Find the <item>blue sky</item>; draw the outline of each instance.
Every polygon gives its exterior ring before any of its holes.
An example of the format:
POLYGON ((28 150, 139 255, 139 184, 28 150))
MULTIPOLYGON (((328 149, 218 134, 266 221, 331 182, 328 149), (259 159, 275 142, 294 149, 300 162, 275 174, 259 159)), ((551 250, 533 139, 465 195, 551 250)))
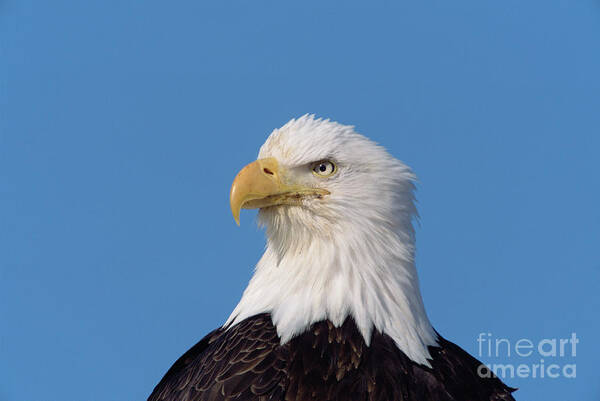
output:
MULTIPOLYGON (((4 0, 0 4, 0 401, 128 401, 145 399, 174 360, 210 330, 222 324, 238 300, 264 247, 263 233, 253 224, 255 212, 243 212, 241 228, 235 225, 228 206, 228 188, 238 169, 256 157, 259 147, 273 128, 307 112, 352 125, 413 167, 419 178, 418 266, 426 306, 433 324, 443 335, 477 356, 479 332, 511 340, 569 338, 574 331, 580 340, 575 357, 545 358, 545 363, 576 364, 577 378, 508 378, 507 383, 520 389, 516 400, 598 400, 600 277, 600 186, 598 158, 600 144, 600 1, 567 1, 303 1, 56 1, 4 0)), ((522 358, 511 355, 483 361, 537 364, 541 356, 522 358)))

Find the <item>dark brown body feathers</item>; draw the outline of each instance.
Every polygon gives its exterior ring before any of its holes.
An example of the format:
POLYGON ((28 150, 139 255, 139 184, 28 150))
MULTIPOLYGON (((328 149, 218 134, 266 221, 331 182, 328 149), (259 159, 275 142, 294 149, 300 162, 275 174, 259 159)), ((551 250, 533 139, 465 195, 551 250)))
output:
POLYGON ((216 329, 179 358, 155 388, 148 401, 223 401, 228 400, 251 401, 449 401, 515 401, 511 394, 512 390, 496 378, 480 378, 477 372, 480 362, 454 344, 439 337, 439 347, 430 347, 432 368, 417 364, 400 351, 390 337, 374 331, 370 346, 366 345, 353 320, 349 317, 340 328, 327 321, 315 323, 304 333, 281 345, 269 314, 260 314, 247 319, 228 329, 216 329))

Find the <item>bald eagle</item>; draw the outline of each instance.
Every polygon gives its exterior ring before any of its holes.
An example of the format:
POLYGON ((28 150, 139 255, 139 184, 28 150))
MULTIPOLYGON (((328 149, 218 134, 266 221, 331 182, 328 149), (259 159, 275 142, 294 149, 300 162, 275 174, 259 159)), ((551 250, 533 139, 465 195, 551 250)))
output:
POLYGON ((409 168, 378 145, 354 131, 353 127, 305 115, 273 131, 261 148, 258 159, 244 167, 237 175, 231 187, 230 202, 233 215, 238 225, 241 208, 259 208, 258 221, 266 228, 267 246, 239 303, 223 326, 210 333, 178 359, 154 389, 148 401, 215 401, 219 400, 328 401, 513 401, 512 389, 484 369, 479 361, 437 333, 428 319, 421 296, 414 262, 415 238, 413 223, 416 213, 413 194, 415 177, 409 168))

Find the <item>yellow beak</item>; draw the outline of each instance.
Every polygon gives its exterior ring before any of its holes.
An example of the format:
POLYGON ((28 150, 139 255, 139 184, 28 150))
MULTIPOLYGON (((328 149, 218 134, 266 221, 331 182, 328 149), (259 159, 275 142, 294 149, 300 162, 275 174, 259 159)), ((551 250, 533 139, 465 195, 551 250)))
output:
POLYGON ((287 184, 282 181, 281 173, 278 162, 275 158, 268 158, 264 159, 260 159, 247 165, 238 173, 233 182, 230 194, 230 204, 233 216, 237 224, 240 225, 240 212, 242 208, 248 209, 265 207, 285 204, 288 205, 300 205, 303 198, 308 196, 319 197, 329 194, 329 191, 322 189, 287 184))

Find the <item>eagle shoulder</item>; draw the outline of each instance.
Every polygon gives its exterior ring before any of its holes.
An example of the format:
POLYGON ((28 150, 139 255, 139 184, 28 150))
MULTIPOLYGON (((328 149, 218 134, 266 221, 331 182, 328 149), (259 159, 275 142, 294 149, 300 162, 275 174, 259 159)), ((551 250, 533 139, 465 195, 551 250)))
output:
POLYGON ((262 401, 282 399, 276 395, 283 393, 283 389, 280 385, 285 362, 277 351, 279 347, 279 338, 268 314, 261 314, 245 320, 227 330, 220 328, 210 333, 178 359, 155 388, 147 401, 199 401, 252 400, 262 401))

